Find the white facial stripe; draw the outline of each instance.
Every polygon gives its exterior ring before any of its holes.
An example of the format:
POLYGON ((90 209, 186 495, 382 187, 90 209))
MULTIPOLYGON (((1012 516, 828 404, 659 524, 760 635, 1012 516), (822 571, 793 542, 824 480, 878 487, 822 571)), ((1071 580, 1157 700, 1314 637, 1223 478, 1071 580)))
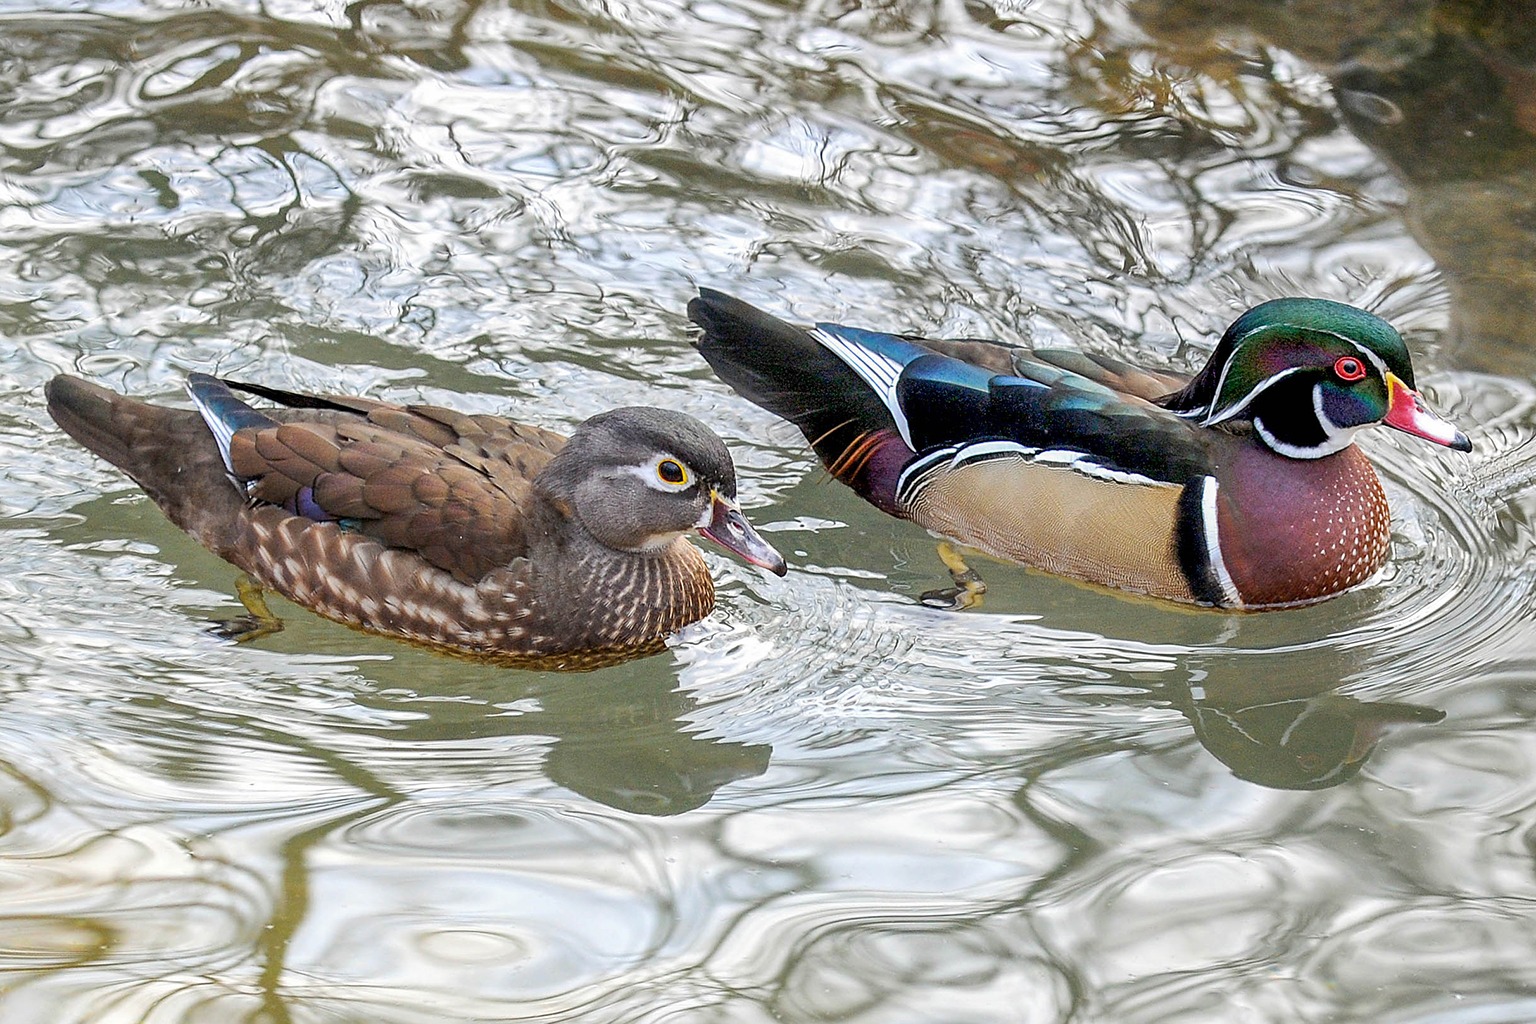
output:
MULTIPOLYGON (((1326 335, 1330 338, 1337 338, 1345 344, 1350 345, 1369 360, 1372 365, 1380 370, 1383 377, 1387 371, 1387 364, 1381 361, 1380 356, 1348 335, 1342 335, 1334 330, 1328 330, 1321 327, 1299 327, 1299 330, 1309 330, 1317 335, 1326 335)), ((1286 324, 1286 327, 1296 327, 1296 324, 1286 324)))
MULTIPOLYGON (((1243 400, 1218 416, 1214 416, 1208 413, 1201 425, 1210 426, 1224 422, 1235 417, 1247 409, 1258 395, 1277 382, 1300 371, 1303 367, 1290 367, 1265 379, 1245 396, 1243 400)), ((1220 395, 1221 385, 1226 378, 1227 367, 1225 366, 1215 395, 1220 395)))
MULTIPOLYGON (((1363 355, 1378 371, 1384 378, 1388 370, 1383 360, 1373 351, 1353 337, 1321 328, 1312 327, 1303 329, 1333 337, 1350 345, 1363 355)), ((1292 328, 1297 325, 1284 325, 1292 328)))
POLYGON ((1333 337, 1348 344, 1356 349, 1384 375, 1388 371, 1384 361, 1373 351, 1359 342, 1356 338, 1323 328, 1313 327, 1303 327, 1293 324, 1278 324, 1273 326, 1304 330, 1333 337))
POLYGON ((1324 386, 1320 383, 1314 386, 1312 397, 1312 403, 1318 422, 1328 437, 1328 441, 1317 449, 1323 455, 1340 451, 1352 444, 1357 433, 1369 424, 1345 427, 1336 424, 1328 417, 1324 408, 1323 398, 1324 386))
MULTIPOLYGON (((1310 331, 1332 337, 1346 343, 1360 353, 1378 372, 1384 380, 1389 369, 1379 355, 1353 337, 1325 329, 1291 324, 1268 324, 1251 331, 1234 348, 1218 379, 1213 395, 1219 397, 1223 390, 1228 373, 1238 353, 1255 333, 1276 328, 1285 328, 1310 331)), ((1274 382, 1303 367, 1294 367, 1268 378, 1246 396, 1244 400, 1217 418, 1208 411, 1201 425, 1210 426, 1223 422, 1239 414, 1252 403, 1253 398, 1274 382)), ((1217 398, 1213 396, 1213 406, 1217 398)))
POLYGON ((1251 393, 1245 401, 1219 418, 1213 418, 1215 405, 1223 391, 1228 374, 1238 354, 1255 334, 1268 330, 1273 326, 1282 326, 1291 327, 1295 325, 1269 325, 1265 324, 1250 330, 1235 346, 1222 368, 1212 394, 1212 403, 1201 425, 1208 426, 1225 421, 1247 406, 1254 395, 1266 385, 1262 384, 1251 393))
POLYGON ((664 493, 673 494, 688 490, 698 482, 695 475, 683 460, 667 453, 660 453, 646 463, 620 466, 617 472, 635 476, 652 489, 664 493), (683 482, 675 484, 662 480, 658 474, 659 464, 669 459, 684 467, 686 475, 683 482))
POLYGON ((1261 420, 1255 419, 1254 428, 1269 448, 1283 455, 1293 458, 1304 459, 1313 457, 1311 453, 1313 449, 1297 448, 1281 442, 1267 429, 1261 420))
POLYGON ((1353 443, 1355 436, 1365 425, 1353 427, 1341 427, 1333 423, 1325 414, 1322 403, 1322 384, 1314 385, 1312 396, 1313 409, 1320 427, 1326 435, 1326 440, 1321 444, 1313 447, 1295 446, 1279 441, 1259 418, 1253 421, 1255 430, 1272 450, 1287 457, 1298 459, 1315 459, 1327 456, 1343 450, 1353 443))
POLYGON ((1231 607, 1242 607, 1243 602, 1226 566, 1220 547, 1217 495, 1219 485, 1215 477, 1203 477, 1201 497, 1202 525, 1208 560, 1221 588, 1225 605, 1231 607))
POLYGON ((1337 424, 1333 423, 1326 413, 1324 406, 1324 392, 1321 383, 1314 385, 1311 394, 1313 410, 1319 425, 1330 439, 1337 435, 1341 429, 1337 424))
POLYGON ((1353 339, 1345 337, 1342 339, 1349 343, 1367 359, 1376 369, 1384 380, 1389 371, 1384 361, 1374 352, 1353 339))

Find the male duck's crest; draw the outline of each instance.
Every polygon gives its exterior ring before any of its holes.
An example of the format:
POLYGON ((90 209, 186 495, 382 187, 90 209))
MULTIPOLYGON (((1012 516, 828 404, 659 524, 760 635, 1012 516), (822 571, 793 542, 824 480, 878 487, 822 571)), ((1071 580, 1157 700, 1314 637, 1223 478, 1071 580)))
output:
POLYGON ((1384 495, 1371 465, 1350 442, 1359 430, 1378 421, 1448 447, 1469 451, 1467 437, 1423 406, 1403 340, 1384 320, 1344 304, 1303 298, 1278 299, 1250 309, 1227 330, 1205 368, 1192 379, 1077 351, 1033 351, 980 340, 927 340, 823 323, 803 330, 719 292, 702 289, 688 313, 703 330, 698 348, 720 376, 747 397, 797 424, 833 474, 882 510, 994 555, 1065 575, 1170 599, 1228 607, 1263 608, 1310 602, 1338 593, 1374 574, 1388 554, 1389 519, 1384 495))
POLYGON ((1203 370, 1187 386, 1162 400, 1164 406, 1209 427, 1236 420, 1250 420, 1260 439, 1273 451, 1295 459, 1319 459, 1348 447, 1360 429, 1379 422, 1463 451, 1470 451, 1470 441, 1448 423, 1428 411, 1416 391, 1409 352, 1399 333, 1385 320, 1352 306, 1323 299, 1290 297, 1272 300, 1248 310, 1228 328, 1203 370))

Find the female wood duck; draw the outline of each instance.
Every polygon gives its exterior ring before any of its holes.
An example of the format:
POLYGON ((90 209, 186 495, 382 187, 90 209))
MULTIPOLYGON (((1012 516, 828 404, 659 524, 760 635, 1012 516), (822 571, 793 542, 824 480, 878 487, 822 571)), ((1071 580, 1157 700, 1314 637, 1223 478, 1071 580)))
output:
POLYGON ((719 375, 747 398, 798 425, 831 472, 876 507, 994 556, 1092 582, 1167 599, 1225 608, 1262 609, 1304 604, 1333 596, 1369 578, 1389 555, 1389 513, 1377 475, 1352 441, 1360 429, 1380 422, 1456 450, 1470 451, 1468 438, 1429 410, 1415 389, 1409 354, 1399 334, 1382 319, 1348 305, 1311 298, 1282 298, 1254 307, 1229 326, 1204 369, 1191 380, 1076 351, 1033 351, 980 340, 935 341, 823 323, 803 330, 717 291, 701 290, 688 314, 704 331, 697 347, 719 375))
POLYGON ((353 627, 464 653, 557 667, 586 667, 657 648, 665 636, 712 611, 715 591, 703 557, 682 537, 695 530, 757 565, 783 575, 786 563, 749 525, 737 507, 734 467, 723 441, 690 415, 653 408, 619 408, 584 421, 571 438, 497 417, 348 397, 314 397, 192 374, 187 386, 196 410, 179 410, 138 402, 74 377, 58 376, 46 388, 50 414, 77 441, 127 472, 174 522, 214 552, 294 602, 353 627), (273 400, 288 409, 257 410, 235 396, 231 388, 273 400))

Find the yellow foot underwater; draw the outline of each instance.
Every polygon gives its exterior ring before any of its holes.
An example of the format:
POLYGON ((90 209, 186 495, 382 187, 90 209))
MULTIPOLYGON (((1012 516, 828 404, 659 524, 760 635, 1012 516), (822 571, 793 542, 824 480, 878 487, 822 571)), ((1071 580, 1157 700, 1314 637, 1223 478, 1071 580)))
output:
POLYGON ((249 614, 222 620, 214 620, 210 625, 210 630, 220 637, 239 643, 247 643, 282 631, 284 627, 282 620, 271 612, 265 600, 263 588, 248 576, 242 575, 236 580, 236 595, 249 614))
POLYGON ((959 548, 946 540, 938 545, 938 555, 949 571, 954 587, 925 591, 919 598, 920 603, 929 607, 958 611, 979 607, 988 587, 976 571, 967 564, 959 548))

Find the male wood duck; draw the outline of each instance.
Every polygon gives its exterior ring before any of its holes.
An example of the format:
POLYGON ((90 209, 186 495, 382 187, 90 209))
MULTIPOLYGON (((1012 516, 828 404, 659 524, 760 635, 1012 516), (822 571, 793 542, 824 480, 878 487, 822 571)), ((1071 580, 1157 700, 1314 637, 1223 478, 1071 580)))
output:
POLYGON ((551 667, 588 667, 658 648, 667 635, 712 611, 715 591, 703 557, 683 536, 693 530, 781 576, 786 563, 750 526, 737 507, 734 465, 723 442, 694 417, 657 408, 620 408, 589 418, 570 438, 501 418, 421 405, 401 406, 356 397, 315 397, 193 373, 186 384, 196 410, 173 409, 137 401, 71 376, 56 376, 46 387, 50 414, 71 436, 131 476, 176 524, 269 589, 328 617, 355 627, 453 651, 551 667), (265 398, 288 408, 260 410, 245 403, 230 388, 265 398))
MULTIPOLYGON (((1335 595, 1371 577, 1389 555, 1389 512, 1377 475, 1353 442, 1359 430, 1379 422, 1462 452, 1472 449, 1466 436, 1430 411, 1415 388, 1409 353, 1397 330, 1373 314, 1337 302, 1308 298, 1280 298, 1249 309, 1228 328, 1204 368, 1191 379, 1077 351, 1031 350, 980 340, 925 340, 824 323, 797 327, 720 292, 703 289, 687 310, 703 331, 697 347, 721 378, 747 398, 798 425, 833 475, 880 509, 988 554, 1082 580, 1170 600, 1233 609, 1265 609, 1305 604, 1335 595)), ((958 583, 965 565, 947 556, 958 583)))

